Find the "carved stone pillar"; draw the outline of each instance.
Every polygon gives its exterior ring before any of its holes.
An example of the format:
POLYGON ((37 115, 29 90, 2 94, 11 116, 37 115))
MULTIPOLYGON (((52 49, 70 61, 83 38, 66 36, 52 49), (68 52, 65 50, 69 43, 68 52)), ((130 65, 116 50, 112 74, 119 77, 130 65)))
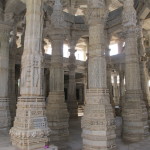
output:
POLYGON ((114 117, 112 107, 110 103, 109 91, 107 88, 107 79, 106 81, 107 76, 106 71, 105 48, 105 34, 104 32, 105 20, 107 16, 105 1, 104 0, 98 1, 100 0, 88 0, 88 10, 89 38, 89 49, 88 72, 88 88, 86 91, 86 96, 85 98, 86 102, 84 111, 84 115, 81 122, 82 128, 83 146, 83 150, 111 150, 111 149, 115 150, 116 148, 115 137, 116 139, 114 117))
POLYGON ((68 100, 67 102, 69 114, 70 118, 77 118, 78 116, 78 106, 76 96, 76 81, 75 72, 76 66, 76 62, 75 51, 76 53, 75 46, 76 41, 75 43, 71 42, 70 44, 70 48, 69 52, 70 50, 69 63, 68 67, 69 71, 69 79, 68 94, 68 100))
POLYGON ((9 64, 9 42, 10 30, 10 26, 9 26, 3 22, 0 22, 0 86, 1 84, 0 93, 0 130, 7 129, 11 128, 10 127, 10 121, 11 121, 9 109, 9 105, 8 90, 8 82, 9 64))
POLYGON ((56 0, 55 3, 51 17, 52 26, 50 26, 51 30, 50 31, 50 35, 52 47, 52 53, 50 71, 50 90, 48 98, 47 110, 48 124, 50 128, 52 131, 50 135, 50 137, 51 143, 56 145, 61 149, 66 149, 66 145, 64 145, 64 143, 68 137, 69 133, 68 128, 68 123, 69 115, 67 110, 67 106, 65 102, 64 91, 64 76, 63 57, 63 45, 65 38, 65 26, 64 17, 62 12, 63 10, 60 0, 56 0))
POLYGON ((126 44, 125 49, 125 64, 126 62, 125 68, 126 90, 125 97, 125 101, 126 101, 123 106, 123 110, 122 114, 123 118, 123 138, 125 141, 134 142, 143 139, 148 132, 148 128, 147 117, 148 117, 147 112, 144 101, 143 100, 143 96, 141 88, 140 73, 139 60, 137 46, 137 35, 138 27, 137 29, 136 11, 134 8, 134 1, 132 0, 125 0, 124 2, 123 17, 123 23, 124 31, 126 36, 125 41, 126 44))
POLYGON ((45 115, 45 100, 43 96, 42 85, 42 56, 41 52, 42 50, 41 46, 42 30, 42 18, 43 14, 42 10, 43 6, 42 7, 43 1, 41 0, 26 0, 26 26, 24 46, 24 50, 21 62, 22 67, 21 78, 21 87, 20 92, 21 96, 19 97, 18 98, 16 115, 14 123, 14 125, 11 129, 10 132, 12 143, 15 146, 20 149, 25 150, 30 150, 40 148, 42 148, 48 140, 49 129, 47 126, 47 119, 45 115))
POLYGON ((118 106, 119 104, 119 93, 117 81, 117 75, 118 74, 114 73, 113 78, 114 78, 113 91, 113 99, 115 106, 118 106))

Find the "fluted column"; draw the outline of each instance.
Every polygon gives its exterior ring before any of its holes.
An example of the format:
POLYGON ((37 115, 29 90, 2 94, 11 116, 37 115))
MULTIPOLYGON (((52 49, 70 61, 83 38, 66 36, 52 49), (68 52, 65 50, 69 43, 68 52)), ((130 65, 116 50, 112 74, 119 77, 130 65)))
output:
POLYGON ((7 129, 11 128, 10 127, 11 117, 10 119, 9 104, 8 85, 8 81, 9 67, 9 44, 10 30, 10 26, 6 24, 5 23, 4 21, 0 21, 0 87, 1 85, 0 90, 0 130, 7 129))
POLYGON ((105 35, 104 30, 105 22, 107 15, 105 2, 104 0, 98 1, 100 0, 88 0, 88 13, 89 35, 89 49, 88 72, 88 88, 86 91, 86 95, 85 99, 86 101, 84 112, 84 116, 83 116, 81 124, 82 126, 83 150, 111 150, 111 149, 115 150, 116 148, 115 138, 116 138, 115 132, 115 128, 114 117, 112 107, 110 103, 109 91, 107 88, 107 81, 105 53, 105 35))
POLYGON ((69 63, 68 67, 69 71, 69 80, 68 95, 68 100, 67 102, 69 114, 70 118, 77 118, 78 116, 78 105, 76 97, 76 79, 75 75, 76 65, 76 61, 75 52, 76 52, 75 48, 76 42, 72 42, 74 41, 70 42, 70 47, 69 52, 70 50, 69 63))
POLYGON ((52 26, 49 28, 51 28, 50 32, 50 36, 52 47, 51 65, 50 68, 50 90, 48 98, 47 110, 48 124, 51 130, 52 130, 50 136, 51 143, 56 145, 61 149, 66 149, 66 145, 64 145, 64 143, 67 139, 69 134, 68 127, 68 123, 69 115, 67 110, 67 106, 65 102, 64 91, 64 76, 63 57, 63 45, 65 38, 65 26, 64 17, 62 12, 63 10, 60 0, 56 0, 53 9, 53 13, 51 16, 52 26))
POLYGON ((21 96, 19 97, 18 98, 16 115, 14 123, 14 125, 11 129, 10 132, 12 143, 13 145, 22 150, 30 150, 40 148, 42 148, 48 140, 47 135, 48 137, 49 131, 49 130, 47 126, 47 119, 45 115, 45 100, 43 96, 42 85, 42 50, 41 45, 43 22, 43 12, 42 10, 43 6, 42 7, 43 2, 42 0, 26 0, 26 26, 24 46, 24 50, 21 62, 22 67, 21 76, 21 87, 20 92, 21 96))
POLYGON ((132 0, 125 0, 124 2, 123 17, 123 24, 125 35, 126 35, 125 40, 126 45, 125 48, 125 64, 126 62, 125 68, 126 90, 125 97, 125 101, 126 101, 123 106, 123 113, 122 111, 123 117, 123 139, 126 141, 133 142, 138 141, 144 138, 148 131, 147 116, 148 118, 147 112, 144 101, 143 100, 143 96, 141 88, 140 73, 139 60, 137 46, 137 35, 138 27, 137 29, 136 11, 134 8, 134 1, 132 0))

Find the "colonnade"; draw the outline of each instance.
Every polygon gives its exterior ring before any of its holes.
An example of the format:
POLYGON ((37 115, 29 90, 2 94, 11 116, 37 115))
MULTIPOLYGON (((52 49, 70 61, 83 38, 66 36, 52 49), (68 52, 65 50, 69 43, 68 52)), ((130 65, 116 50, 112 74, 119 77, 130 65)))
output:
MULTIPOLYGON (((24 49, 21 61, 21 73, 20 96, 18 97, 16 115, 13 126, 10 130, 11 141, 13 145, 23 150, 29 150, 41 148, 49 141, 62 149, 66 149, 65 143, 67 140, 69 133, 69 127, 68 122, 69 118, 78 118, 78 107, 76 99, 76 84, 75 79, 76 61, 75 56, 77 39, 72 37, 69 39, 70 45, 70 53, 68 69, 69 69, 69 83, 68 106, 65 102, 64 91, 64 78, 63 55, 63 43, 67 36, 65 19, 62 12, 63 8, 59 0, 56 0, 53 8, 53 12, 51 16, 51 21, 49 37, 52 44, 52 51, 49 81, 49 87, 50 86, 47 105, 45 102, 44 92, 43 88, 44 70, 42 65, 43 61, 42 44, 41 45, 43 26, 43 0, 26 0, 26 26, 24 44, 24 49)), ((81 122, 83 145, 83 150, 99 150, 103 149, 110 150, 117 150, 116 144, 115 121, 113 110, 114 102, 112 98, 111 75, 111 63, 109 57, 109 51, 105 41, 105 27, 108 14, 107 6, 104 0, 99 1, 97 0, 94 1, 88 0, 88 12, 89 40, 88 65, 88 86, 85 93, 85 104, 84 115, 82 118, 81 122)), ((139 30, 137 26, 136 13, 134 6, 133 0, 124 0, 123 17, 123 28, 125 36, 125 75, 123 71, 120 72, 120 90, 121 104, 123 110, 122 114, 123 120, 123 138, 125 141, 134 142, 144 139, 148 134, 148 115, 143 95, 145 90, 145 84, 142 86, 141 76, 145 78, 145 74, 139 75, 145 70, 140 70, 140 61, 137 46, 137 42, 139 30), (124 89, 124 75, 126 80, 125 90, 121 90, 124 89)), ((10 69, 14 68, 14 64, 13 60, 10 60, 11 65, 9 71, 9 35, 11 28, 0 16, 0 82, 3 85, 0 90, 0 130, 9 128, 11 119, 9 109, 9 97, 14 100, 16 99, 8 91, 8 78, 14 78, 14 72, 10 69), (8 76, 10 71, 11 77, 8 76)), ((116 89, 117 79, 115 74, 114 84, 116 89)), ((118 100, 116 100, 117 94, 115 92, 114 97, 117 102, 117 105, 120 105, 118 100)), ((11 80, 11 85, 15 83, 11 80)), ((142 63, 141 68, 145 65, 142 63)))

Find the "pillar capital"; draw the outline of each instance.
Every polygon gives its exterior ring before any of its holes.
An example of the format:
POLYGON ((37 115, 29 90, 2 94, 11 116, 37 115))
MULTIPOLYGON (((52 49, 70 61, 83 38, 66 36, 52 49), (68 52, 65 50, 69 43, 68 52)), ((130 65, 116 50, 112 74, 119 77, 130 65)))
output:
POLYGON ((126 0, 124 1, 123 10, 123 26, 127 28, 130 26, 131 28, 132 26, 136 27, 137 20, 136 17, 136 11, 134 7, 134 0, 126 0))
POLYGON ((89 25, 93 25, 93 26, 97 24, 99 24, 103 25, 105 23, 108 13, 105 2, 105 0, 88 0, 88 8, 87 17, 88 23, 89 25))
POLYGON ((51 16, 51 22, 52 26, 56 29, 62 29, 66 26, 66 22, 64 20, 63 6, 62 5, 60 1, 61 0, 55 0, 55 2, 53 8, 53 12, 51 16))

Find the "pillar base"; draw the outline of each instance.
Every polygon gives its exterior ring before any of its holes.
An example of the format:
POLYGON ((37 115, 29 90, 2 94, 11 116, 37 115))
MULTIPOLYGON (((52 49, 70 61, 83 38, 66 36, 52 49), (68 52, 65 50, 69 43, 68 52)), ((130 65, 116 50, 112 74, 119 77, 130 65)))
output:
POLYGON ((5 129, 9 130, 10 126, 11 120, 9 109, 9 99, 7 98, 0 98, 0 130, 7 130, 5 129))
POLYGON ((115 123, 112 106, 111 105, 110 103, 109 92, 107 89, 90 89, 86 91, 86 103, 84 111, 84 115, 81 122, 82 131, 83 145, 83 150, 116 150, 116 144, 115 140, 116 136, 115 131, 115 123))
POLYGON ((19 97, 18 99, 16 115, 14 123, 14 125, 11 129, 10 132, 12 144, 14 146, 21 150, 32 150, 40 148, 43 148, 48 141, 49 129, 47 125, 47 119, 45 115, 45 105, 44 98, 42 97, 32 97, 28 96, 30 97, 19 97))
POLYGON ((148 128, 148 116, 145 104, 143 100, 142 99, 142 95, 141 91, 127 91, 126 96, 126 102, 123 103, 122 115, 123 117, 123 137, 124 141, 129 142, 137 142, 143 139, 148 136, 149 133, 148 128))
POLYGON ((71 100, 67 102, 69 115, 69 118, 72 119, 78 118, 78 105, 76 100, 72 101, 71 100))
POLYGON ((48 100, 47 109, 48 125, 52 131, 51 130, 50 139, 50 143, 55 145, 59 147, 64 147, 64 145, 63 145, 68 138, 69 132, 68 130, 69 124, 68 125, 69 115, 67 109, 67 105, 66 105, 64 96, 64 92, 50 92, 49 95, 48 100))

